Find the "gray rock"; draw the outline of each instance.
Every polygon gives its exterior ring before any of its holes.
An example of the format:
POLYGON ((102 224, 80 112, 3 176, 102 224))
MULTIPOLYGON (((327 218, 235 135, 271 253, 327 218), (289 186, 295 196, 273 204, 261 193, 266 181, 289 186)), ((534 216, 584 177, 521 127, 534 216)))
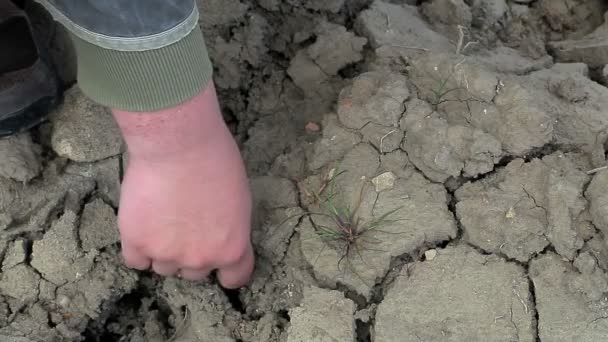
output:
POLYGON ((528 282, 523 268, 513 263, 509 263, 495 256, 484 256, 470 247, 456 246, 440 250, 432 261, 417 262, 404 269, 379 305, 377 309, 374 342, 407 341, 535 341, 534 311, 528 282))
POLYGON ((287 342, 304 342, 355 341, 355 324, 353 315, 356 310, 355 304, 349 299, 344 298, 344 294, 338 291, 331 291, 313 287, 304 289, 304 297, 302 305, 290 310, 290 326, 287 331, 287 342))
POLYGON ((59 155, 78 162, 91 162, 117 155, 122 152, 123 142, 120 131, 109 110, 93 102, 84 95, 77 87, 73 88, 66 92, 64 103, 56 109, 51 118, 53 125, 51 140, 53 150, 59 155))

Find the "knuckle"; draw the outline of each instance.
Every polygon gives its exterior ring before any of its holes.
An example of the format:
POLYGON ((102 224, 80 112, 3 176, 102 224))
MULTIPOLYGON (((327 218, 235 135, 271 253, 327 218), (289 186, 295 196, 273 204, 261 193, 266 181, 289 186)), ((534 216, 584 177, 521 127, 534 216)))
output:
POLYGON ((243 244, 241 245, 233 245, 225 249, 222 255, 222 264, 234 264, 239 262, 246 256, 247 250, 247 244, 243 244))
POLYGON ((181 260, 181 266, 185 268, 192 269, 205 269, 210 267, 210 261, 206 258, 199 256, 195 257, 191 257, 187 258, 181 260))

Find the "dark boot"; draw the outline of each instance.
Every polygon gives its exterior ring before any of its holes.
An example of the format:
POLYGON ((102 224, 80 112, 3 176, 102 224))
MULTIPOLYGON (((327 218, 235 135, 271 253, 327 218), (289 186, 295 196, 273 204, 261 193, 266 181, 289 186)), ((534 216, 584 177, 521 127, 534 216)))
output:
POLYGON ((33 37, 30 23, 24 12, 8 0, 0 0, 0 137, 9 135, 27 130, 42 122, 58 101, 60 93, 59 80, 51 65, 50 60, 46 52, 38 45, 33 37))

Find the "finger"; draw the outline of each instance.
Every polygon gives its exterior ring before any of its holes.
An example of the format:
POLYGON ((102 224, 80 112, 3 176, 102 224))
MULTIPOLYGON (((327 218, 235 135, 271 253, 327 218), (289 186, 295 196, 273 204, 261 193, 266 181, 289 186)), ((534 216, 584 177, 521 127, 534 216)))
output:
POLYGON ((154 272, 160 275, 167 276, 172 276, 176 274, 177 274, 178 269, 177 264, 173 262, 159 261, 153 261, 152 266, 152 270, 153 268, 154 272))
POLYGON ((220 282, 225 288, 232 289, 238 288, 244 286, 248 282, 254 267, 254 252, 250 244, 247 250, 243 257, 237 263, 220 268, 218 272, 218 278, 220 282))
POLYGON ((150 268, 151 263, 151 259, 145 256, 145 255, 138 251, 138 249, 127 243, 123 241, 121 245, 122 247, 122 252, 123 258, 125 263, 128 267, 140 270, 146 270, 150 268))
POLYGON ((183 279, 193 281, 199 281, 203 280, 207 278, 210 272, 210 270, 206 269, 195 269, 183 268, 179 270, 178 276, 183 279))

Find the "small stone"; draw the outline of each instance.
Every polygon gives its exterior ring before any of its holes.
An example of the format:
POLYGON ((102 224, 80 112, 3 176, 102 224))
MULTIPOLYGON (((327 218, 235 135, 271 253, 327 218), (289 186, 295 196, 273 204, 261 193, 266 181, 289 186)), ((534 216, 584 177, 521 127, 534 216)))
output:
POLYGON ((308 122, 305 127, 306 131, 311 132, 319 132, 321 128, 320 125, 314 122, 308 122))
POLYGON ((376 192, 380 193, 379 192, 393 188, 393 187, 397 178, 393 172, 386 172, 372 179, 372 182, 375 186, 376 192))
POLYGON ((428 261, 432 261, 437 255, 437 250, 432 249, 430 250, 425 251, 424 256, 425 254, 425 259, 428 261))
POLYGON ((94 103, 83 94, 78 88, 74 87, 66 93, 65 101, 55 112, 51 119, 53 126, 51 137, 52 148, 59 155, 78 162, 91 162, 107 158, 121 153, 123 145, 122 137, 119 129, 110 112, 106 108, 94 103))
POLYGON ((64 308, 68 307, 71 302, 70 298, 65 295, 58 295, 57 297, 57 301, 58 305, 64 308))

